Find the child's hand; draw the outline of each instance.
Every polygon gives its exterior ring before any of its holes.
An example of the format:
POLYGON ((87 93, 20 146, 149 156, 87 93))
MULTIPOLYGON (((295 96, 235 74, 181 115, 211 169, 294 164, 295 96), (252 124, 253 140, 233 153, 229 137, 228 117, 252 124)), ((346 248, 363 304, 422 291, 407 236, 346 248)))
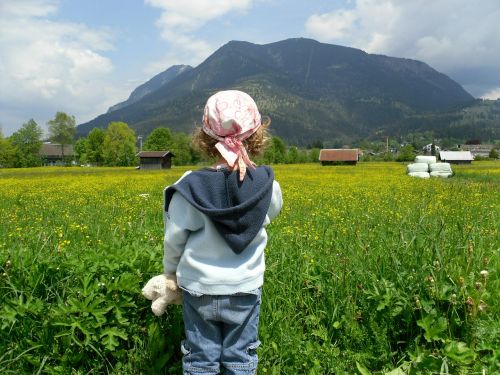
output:
POLYGON ((151 306, 153 313, 157 316, 161 316, 165 311, 168 304, 182 304, 182 295, 180 290, 178 287, 176 277, 175 275, 169 275, 161 274, 150 279, 142 290, 143 297, 153 301, 151 306))

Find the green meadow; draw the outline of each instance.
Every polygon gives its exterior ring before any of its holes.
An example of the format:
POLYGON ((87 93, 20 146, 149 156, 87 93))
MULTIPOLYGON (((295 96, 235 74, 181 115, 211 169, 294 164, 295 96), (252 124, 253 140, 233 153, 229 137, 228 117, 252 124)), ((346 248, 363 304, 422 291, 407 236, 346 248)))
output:
MULTIPOLYGON (((500 372, 499 254, 500 246, 500 162, 481 162, 453 167, 455 175, 448 179, 419 179, 406 176, 405 164, 367 162, 352 166, 321 167, 317 164, 275 165, 275 174, 283 189, 284 207, 279 217, 268 227, 269 241, 266 253, 266 271, 260 325, 259 374, 494 374, 500 372)), ((187 168, 179 167, 164 171, 142 171, 129 168, 70 168, 0 169, 0 374, 181 374, 180 342, 183 336, 181 306, 170 306, 164 316, 155 318, 140 291, 149 278, 162 272, 162 189, 177 180, 187 168)))

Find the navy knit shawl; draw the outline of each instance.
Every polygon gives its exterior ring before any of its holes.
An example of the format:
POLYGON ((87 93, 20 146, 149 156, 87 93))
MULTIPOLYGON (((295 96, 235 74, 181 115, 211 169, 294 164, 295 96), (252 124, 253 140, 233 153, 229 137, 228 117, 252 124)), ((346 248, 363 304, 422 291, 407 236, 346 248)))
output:
POLYGON ((166 189, 165 196, 165 210, 167 211, 174 192, 178 192, 195 208, 209 217, 222 237, 235 253, 240 254, 250 243, 261 229, 270 205, 273 191, 274 172, 269 166, 260 166, 255 169, 248 169, 243 181, 239 182, 239 173, 230 171, 226 169, 203 169, 192 172, 175 184, 166 189))

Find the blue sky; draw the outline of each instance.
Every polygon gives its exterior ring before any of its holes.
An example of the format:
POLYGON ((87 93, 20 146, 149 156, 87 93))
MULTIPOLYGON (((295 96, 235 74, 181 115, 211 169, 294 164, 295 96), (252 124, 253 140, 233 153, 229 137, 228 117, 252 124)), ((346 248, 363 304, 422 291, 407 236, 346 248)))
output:
POLYGON ((231 40, 241 40, 263 44, 294 37, 308 37, 327 43, 338 44, 362 49, 368 52, 421 60, 453 78, 476 97, 500 98, 500 2, 496 0, 473 2, 469 0, 308 0, 73 0, 0 0, 0 127, 4 135, 10 135, 32 117, 42 128, 59 110, 74 115, 78 123, 85 122, 106 111, 108 107, 126 99, 134 88, 174 64, 189 64, 195 67, 222 45, 231 40))

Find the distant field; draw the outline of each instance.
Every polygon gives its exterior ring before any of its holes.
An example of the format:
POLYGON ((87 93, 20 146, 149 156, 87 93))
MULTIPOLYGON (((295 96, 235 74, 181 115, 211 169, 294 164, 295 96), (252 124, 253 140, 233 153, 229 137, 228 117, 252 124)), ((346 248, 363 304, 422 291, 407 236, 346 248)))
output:
MULTIPOLYGON (((477 162, 471 165, 454 167, 454 178, 423 180, 406 176, 404 163, 362 163, 355 166, 323 167, 313 164, 275 166, 276 178, 282 186, 285 204, 281 215, 269 228, 269 242, 260 331, 261 341, 259 374, 492 374, 500 372, 500 285, 498 274, 500 267, 500 162, 477 162)), ((182 338, 181 307, 173 306, 165 317, 155 318, 139 291, 147 280, 162 271, 162 189, 180 177, 186 168, 177 167, 167 171, 143 171, 127 168, 49 168, 0 170, 0 373, 5 374, 181 374, 179 342, 182 338)))

